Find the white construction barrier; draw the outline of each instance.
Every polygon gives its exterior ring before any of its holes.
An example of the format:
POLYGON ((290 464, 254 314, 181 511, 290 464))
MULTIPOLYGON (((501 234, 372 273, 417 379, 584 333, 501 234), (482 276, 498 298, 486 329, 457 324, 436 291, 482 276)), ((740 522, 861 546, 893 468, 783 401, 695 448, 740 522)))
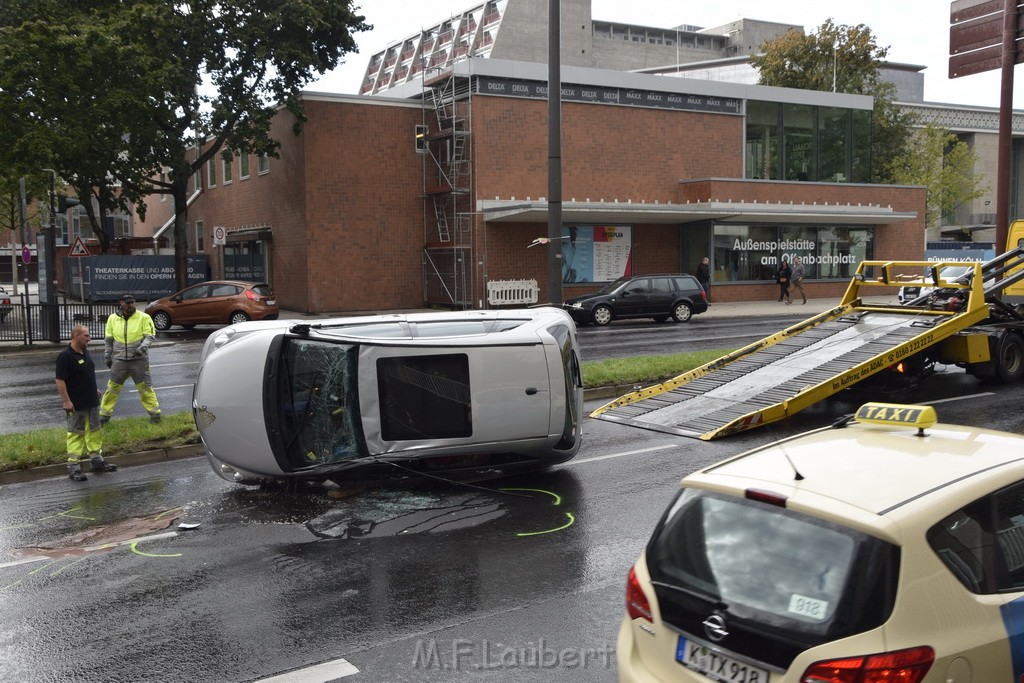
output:
POLYGON ((500 280, 487 282, 487 288, 488 304, 494 306, 528 304, 536 304, 539 296, 539 287, 536 279, 528 280, 500 280))

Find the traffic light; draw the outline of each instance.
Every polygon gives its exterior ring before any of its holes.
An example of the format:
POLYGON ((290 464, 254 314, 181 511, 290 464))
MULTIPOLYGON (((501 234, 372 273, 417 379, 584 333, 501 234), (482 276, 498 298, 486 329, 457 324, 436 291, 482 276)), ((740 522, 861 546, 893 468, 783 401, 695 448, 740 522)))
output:
POLYGON ((425 124, 417 124, 415 127, 415 135, 416 153, 424 153, 428 151, 428 142, 427 138, 428 128, 425 124))
POLYGON ((82 204, 78 198, 68 197, 64 195, 57 195, 57 205, 59 213, 65 213, 72 207, 82 204))

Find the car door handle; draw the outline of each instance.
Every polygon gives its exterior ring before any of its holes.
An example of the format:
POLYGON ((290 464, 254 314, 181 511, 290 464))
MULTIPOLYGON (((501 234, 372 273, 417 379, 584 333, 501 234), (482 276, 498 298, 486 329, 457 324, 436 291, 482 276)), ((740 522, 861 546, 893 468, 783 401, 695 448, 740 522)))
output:
POLYGON ((538 389, 534 387, 527 387, 524 392, 528 395, 534 395, 538 393, 538 389))

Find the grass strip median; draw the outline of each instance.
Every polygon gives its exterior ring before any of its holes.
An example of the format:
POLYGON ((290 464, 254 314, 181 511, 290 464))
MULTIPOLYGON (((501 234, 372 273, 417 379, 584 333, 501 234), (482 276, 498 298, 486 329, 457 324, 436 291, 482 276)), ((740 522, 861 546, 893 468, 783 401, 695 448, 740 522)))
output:
MULTIPOLYGON (((727 349, 670 355, 622 358, 582 363, 582 371, 585 388, 592 388, 633 384, 648 385, 670 378, 711 361, 728 353, 727 349)), ((191 412, 165 414, 159 424, 151 424, 148 417, 114 418, 103 428, 103 452, 105 456, 121 456, 151 450, 200 443, 191 412)), ((61 428, 47 428, 24 432, 0 435, 0 472, 25 469, 53 464, 60 464, 66 462, 65 430, 61 428)))

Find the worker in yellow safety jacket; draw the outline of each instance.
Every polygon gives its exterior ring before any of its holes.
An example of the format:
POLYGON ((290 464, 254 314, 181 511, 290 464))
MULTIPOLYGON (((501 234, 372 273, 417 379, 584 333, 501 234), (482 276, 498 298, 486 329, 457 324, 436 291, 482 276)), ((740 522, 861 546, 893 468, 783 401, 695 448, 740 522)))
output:
POLYGON ((107 320, 105 332, 105 364, 110 370, 107 387, 100 404, 100 423, 105 424, 111 417, 126 379, 130 376, 138 391, 141 403, 148 413, 152 423, 158 423, 162 417, 155 392, 152 388, 148 350, 155 339, 156 331, 152 318, 144 312, 136 310, 134 297, 128 293, 119 299, 120 310, 110 315, 107 320))

